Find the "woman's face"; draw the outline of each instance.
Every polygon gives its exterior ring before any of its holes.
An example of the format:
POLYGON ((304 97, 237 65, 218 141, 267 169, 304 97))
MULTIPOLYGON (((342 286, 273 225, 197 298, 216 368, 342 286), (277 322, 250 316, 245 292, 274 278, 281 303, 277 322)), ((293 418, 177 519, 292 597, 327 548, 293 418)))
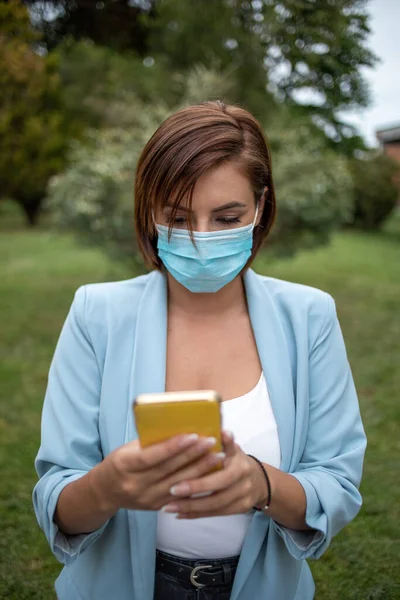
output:
MULTIPOLYGON (((192 224, 194 231, 205 232, 236 228, 251 224, 255 217, 256 205, 253 191, 249 179, 233 164, 227 163, 211 170, 202 175, 196 183, 193 192, 191 214, 192 224)), ((158 224, 168 226, 172 224, 173 228, 188 229, 188 209, 184 202, 179 208, 172 223, 172 206, 167 206, 158 210, 155 216, 158 224)), ((264 200, 260 198, 257 222, 262 214, 264 200)))

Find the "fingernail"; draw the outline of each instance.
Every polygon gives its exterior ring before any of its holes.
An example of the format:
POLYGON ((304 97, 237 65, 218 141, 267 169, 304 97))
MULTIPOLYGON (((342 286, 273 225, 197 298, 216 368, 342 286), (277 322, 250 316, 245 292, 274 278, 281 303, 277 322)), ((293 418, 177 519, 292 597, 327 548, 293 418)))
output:
POLYGON ((174 504, 167 504, 160 509, 160 512, 167 513, 178 513, 178 506, 174 504))
POLYGON ((232 432, 228 430, 224 430, 225 435, 231 439, 232 441, 233 437, 234 437, 232 432))
POLYGON ((185 447, 190 445, 197 441, 199 439, 199 435, 194 433, 183 437, 181 441, 180 442, 180 447, 185 447))
POLYGON ((223 460, 227 457, 226 456, 225 452, 219 452, 214 455, 216 458, 217 459, 222 461, 223 460))
POLYGON ((190 493, 190 486, 187 484, 182 483, 172 486, 170 489, 170 494, 174 496, 179 495, 185 495, 190 493))
POLYGON ((205 439, 204 443, 206 446, 207 447, 212 447, 216 445, 217 441, 218 440, 214 437, 209 437, 205 439))

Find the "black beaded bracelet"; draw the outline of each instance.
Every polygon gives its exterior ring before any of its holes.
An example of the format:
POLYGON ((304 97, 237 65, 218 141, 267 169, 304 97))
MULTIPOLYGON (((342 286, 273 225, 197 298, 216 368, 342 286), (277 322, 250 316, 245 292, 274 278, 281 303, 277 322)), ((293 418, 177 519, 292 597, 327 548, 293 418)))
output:
POLYGON ((259 459, 254 456, 250 454, 248 454, 248 456, 255 460, 260 466, 262 470, 266 480, 267 486, 268 491, 267 502, 265 506, 261 508, 254 506, 253 509, 257 511, 269 510, 268 509, 271 503, 271 499, 272 493, 271 488, 271 484, 269 476, 263 464, 259 459))

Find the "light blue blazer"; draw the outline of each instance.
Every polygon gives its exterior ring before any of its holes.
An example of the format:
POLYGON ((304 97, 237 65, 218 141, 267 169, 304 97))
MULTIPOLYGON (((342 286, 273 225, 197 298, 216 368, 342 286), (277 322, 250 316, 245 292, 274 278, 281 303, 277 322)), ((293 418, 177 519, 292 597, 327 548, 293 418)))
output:
MULTIPOLYGON (((166 370, 167 306, 166 277, 157 271, 128 281, 87 285, 78 290, 61 334, 51 367, 43 412, 41 445, 35 464, 39 479, 33 495, 36 515, 54 554, 65 566, 55 584, 59 600, 153 600, 157 512, 121 510, 99 530, 89 534, 68 537, 59 531, 53 520, 58 497, 63 488, 86 473, 112 451, 137 436, 132 411, 132 400, 139 393, 164 391, 166 370)), ((320 558, 334 535, 355 517, 361 506, 359 486, 366 443, 357 398, 333 301, 329 295, 312 288, 260 276, 250 269, 244 279, 250 317, 278 428, 281 450, 281 469, 294 475, 304 487, 307 499, 306 523, 316 532, 296 532, 281 526, 262 513, 254 514, 243 547, 232 593, 232 600, 310 600, 314 597, 314 583, 305 558, 320 558)))

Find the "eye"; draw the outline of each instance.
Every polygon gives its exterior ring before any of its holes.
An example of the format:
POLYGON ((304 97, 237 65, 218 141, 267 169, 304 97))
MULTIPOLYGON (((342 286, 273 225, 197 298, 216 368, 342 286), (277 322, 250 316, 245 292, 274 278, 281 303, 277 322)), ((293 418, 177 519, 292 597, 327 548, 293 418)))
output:
POLYGON ((167 217, 166 218, 166 222, 169 224, 177 225, 181 225, 186 223, 186 218, 183 216, 175 216, 175 218, 167 217))
POLYGON ((238 217, 219 217, 215 220, 220 223, 224 225, 226 225, 237 224, 241 222, 241 219, 238 217))

